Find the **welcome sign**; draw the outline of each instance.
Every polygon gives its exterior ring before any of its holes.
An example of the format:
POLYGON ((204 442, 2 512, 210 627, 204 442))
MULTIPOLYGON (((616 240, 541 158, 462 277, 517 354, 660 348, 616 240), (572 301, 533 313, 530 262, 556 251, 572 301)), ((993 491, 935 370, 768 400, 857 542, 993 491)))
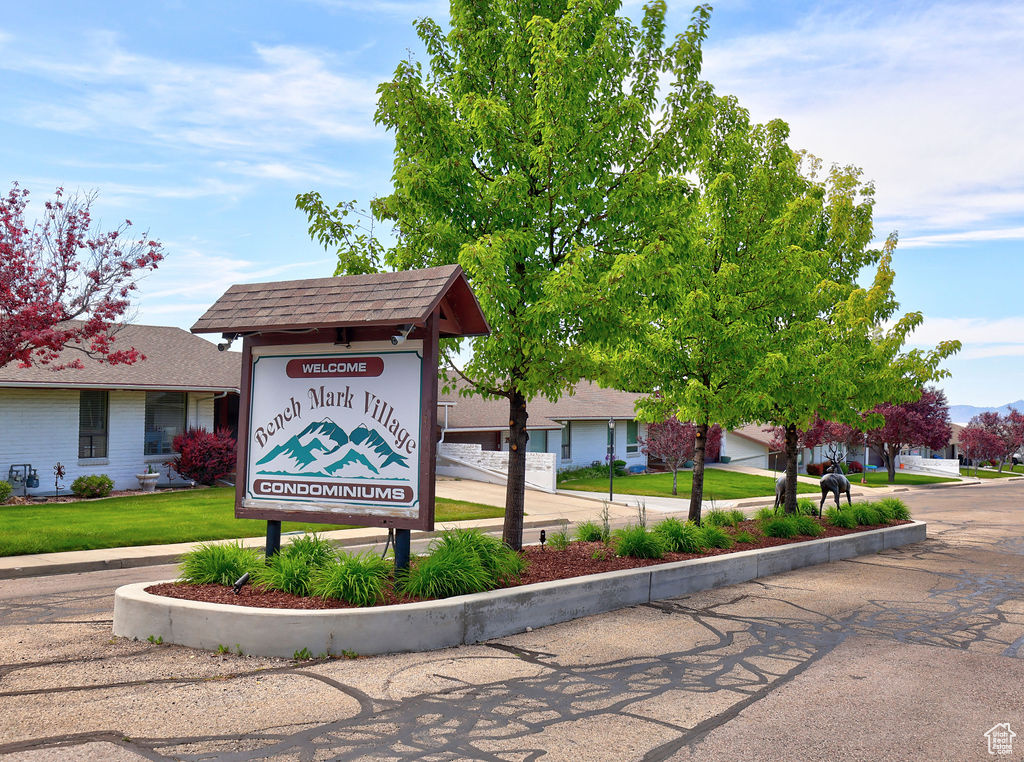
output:
POLYGON ((276 508, 294 512, 325 512, 368 517, 414 519, 420 514, 421 443, 423 342, 409 341, 396 350, 381 342, 366 343, 363 348, 343 349, 330 345, 253 347, 243 508, 276 508))

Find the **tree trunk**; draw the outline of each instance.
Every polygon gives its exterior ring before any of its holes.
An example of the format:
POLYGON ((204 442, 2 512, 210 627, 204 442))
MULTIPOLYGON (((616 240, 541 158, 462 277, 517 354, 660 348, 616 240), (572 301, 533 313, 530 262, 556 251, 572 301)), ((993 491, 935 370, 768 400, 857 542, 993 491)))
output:
POLYGON ((522 547, 527 440, 526 426, 528 417, 525 397, 517 391, 513 391, 510 397, 509 454, 505 512, 503 530, 503 542, 514 550, 519 551, 522 547))
POLYGON ((701 510, 703 491, 705 452, 705 444, 709 427, 707 423, 702 423, 697 426, 694 451, 694 462, 692 478, 691 495, 688 519, 699 525, 701 520, 701 510))
POLYGON ((886 445, 883 456, 886 462, 888 482, 888 484, 895 484, 895 452, 891 445, 886 445))
POLYGON ((796 424, 790 424, 785 427, 786 482, 784 509, 786 514, 795 514, 797 510, 797 463, 799 434, 796 424))
POLYGON ((673 483, 672 492, 673 496, 677 496, 677 483, 678 465, 673 465, 673 483))

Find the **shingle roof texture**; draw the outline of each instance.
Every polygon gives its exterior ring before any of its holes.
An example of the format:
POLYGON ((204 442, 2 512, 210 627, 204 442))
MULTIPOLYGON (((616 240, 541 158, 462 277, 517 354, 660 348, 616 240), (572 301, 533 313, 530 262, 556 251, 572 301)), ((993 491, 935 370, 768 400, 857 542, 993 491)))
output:
POLYGON ((238 390, 241 374, 241 354, 237 352, 221 352, 209 341, 176 327, 140 325, 125 325, 118 331, 114 349, 135 348, 147 357, 131 365, 110 365, 98 362, 73 349, 65 349, 58 362, 80 359, 84 367, 80 369, 69 368, 57 371, 46 365, 21 369, 14 362, 0 368, 0 386, 9 385, 36 384, 69 388, 83 387, 120 388, 146 387, 151 388, 199 389, 225 391, 238 390))
POLYGON ((296 327, 414 323, 422 323, 461 271, 458 264, 417 270, 267 283, 237 284, 230 287, 191 328, 193 332, 241 332, 296 327))

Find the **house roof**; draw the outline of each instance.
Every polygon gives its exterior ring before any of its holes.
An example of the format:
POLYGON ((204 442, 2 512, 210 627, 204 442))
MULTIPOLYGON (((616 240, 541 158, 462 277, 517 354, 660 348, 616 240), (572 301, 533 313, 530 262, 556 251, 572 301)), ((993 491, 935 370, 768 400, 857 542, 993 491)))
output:
MULTIPOLYGON (((635 418, 634 405, 643 395, 599 387, 591 382, 583 381, 575 386, 572 393, 566 393, 556 403, 543 398, 536 398, 528 403, 528 429, 559 429, 563 420, 582 420, 605 421, 609 418, 622 420, 635 418)), ((504 399, 487 400, 479 396, 463 397, 456 392, 439 395, 439 403, 454 402, 448 409, 448 430, 504 430, 508 428, 509 403, 504 399)), ((439 414, 439 422, 443 422, 445 414, 443 410, 439 414)))
POLYGON ((772 438, 771 427, 760 424, 748 424, 731 430, 730 429, 729 434, 734 434, 743 438, 753 441, 770 449, 770 443, 772 438))
POLYGON ((442 300, 447 302, 446 317, 454 321, 458 329, 441 327, 441 336, 485 335, 489 332, 485 318, 462 270, 457 264, 433 268, 352 276, 234 285, 223 294, 192 327, 192 333, 241 333, 315 327, 349 327, 405 324, 422 325, 442 300))
POLYGON ((65 349, 55 364, 80 359, 83 365, 81 369, 67 368, 56 372, 47 365, 19 368, 15 362, 0 368, 0 387, 150 389, 155 390, 238 391, 241 374, 241 354, 236 352, 220 352, 215 345, 180 328, 164 326, 125 325, 117 331, 114 349, 135 348, 147 358, 130 365, 109 365, 90 358, 74 348, 65 349))

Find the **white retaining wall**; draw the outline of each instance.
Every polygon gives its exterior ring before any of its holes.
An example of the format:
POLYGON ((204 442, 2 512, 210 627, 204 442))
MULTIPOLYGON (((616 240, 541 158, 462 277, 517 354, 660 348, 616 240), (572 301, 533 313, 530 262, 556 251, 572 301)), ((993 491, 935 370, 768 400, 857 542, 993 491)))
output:
MULTIPOLYGON (((104 458, 78 459, 79 427, 79 391, 62 389, 28 389, 0 388, 0 480, 6 480, 10 465, 30 464, 38 473, 40 486, 29 490, 29 494, 53 493, 54 487, 53 467, 58 461, 64 466, 66 475, 62 483, 62 492, 69 492, 73 481, 81 475, 106 474, 113 480, 115 489, 138 489, 137 475, 150 464, 161 473, 160 483, 166 483, 167 477, 163 462, 172 458, 168 454, 144 456, 145 391, 109 391, 108 456, 104 458)), ((189 426, 213 429, 213 393, 189 393, 186 420, 189 426)))
POLYGON ((900 454, 899 461, 906 470, 919 471, 957 477, 960 477, 960 465, 957 459, 943 459, 927 458, 916 455, 904 455, 900 454))
MULTIPOLYGON (((438 445, 436 474, 499 484, 506 484, 509 458, 509 451, 486 451, 478 444, 465 444, 443 442, 438 445)), ((556 457, 554 453, 542 453, 526 452, 526 486, 550 492, 555 492, 556 457)))

